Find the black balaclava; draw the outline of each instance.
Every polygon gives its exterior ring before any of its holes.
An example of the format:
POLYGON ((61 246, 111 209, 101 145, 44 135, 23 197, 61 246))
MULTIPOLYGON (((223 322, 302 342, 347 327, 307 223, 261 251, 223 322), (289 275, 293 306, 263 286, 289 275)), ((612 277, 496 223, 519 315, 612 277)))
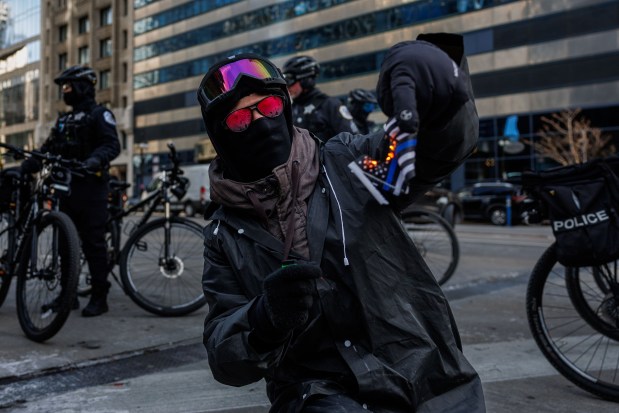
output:
POLYGON ((70 93, 63 93, 63 99, 66 105, 73 107, 77 105, 86 100, 94 99, 95 95, 95 91, 94 87, 91 82, 83 81, 71 80, 70 82, 72 90, 70 93))
POLYGON ((253 182, 269 175, 274 168, 287 162, 292 146, 292 129, 290 99, 288 93, 280 88, 259 86, 250 80, 241 79, 235 89, 235 93, 223 102, 219 103, 216 108, 210 110, 208 114, 203 113, 204 122, 211 141, 223 163, 225 177, 241 182, 253 182), (238 100, 252 93, 281 96, 284 100, 284 111, 281 115, 274 119, 263 117, 251 122, 248 128, 241 132, 232 132, 225 127, 223 121, 238 100))
POLYGON ((283 114, 274 119, 263 117, 253 121, 245 131, 239 132, 228 131, 224 134, 210 138, 216 145, 218 154, 224 161, 224 170, 230 178, 243 182, 252 182, 268 176, 274 168, 285 163, 290 155, 291 145, 291 137, 283 114))

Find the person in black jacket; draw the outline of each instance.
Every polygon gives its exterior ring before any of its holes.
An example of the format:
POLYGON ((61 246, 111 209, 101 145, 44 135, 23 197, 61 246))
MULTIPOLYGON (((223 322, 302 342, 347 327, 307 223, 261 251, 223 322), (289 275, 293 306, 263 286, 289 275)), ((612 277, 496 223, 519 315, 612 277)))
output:
MULTIPOLYGON (((86 170, 83 176, 72 175, 70 195, 60 201, 60 208, 70 216, 78 231, 82 244, 82 249, 89 266, 91 276, 92 292, 89 302, 82 312, 83 317, 98 316, 108 311, 107 295, 110 284, 107 280, 108 273, 107 250, 104 234, 107 217, 108 171, 110 162, 120 154, 120 144, 117 133, 115 118, 111 111, 95 102, 95 87, 97 79, 95 72, 87 66, 72 66, 64 71, 53 81, 61 87, 64 102, 74 110, 58 116, 50 135, 40 148, 41 151, 60 155, 64 158, 82 161, 86 170)), ((40 168, 38 161, 30 158, 22 162, 21 168, 23 173, 37 172, 40 168)), ((56 303, 47 303, 52 308, 56 303)), ((80 306, 76 301, 74 308, 80 306)))
POLYGON ((340 132, 359 133, 357 127, 347 107, 337 98, 328 96, 316 87, 316 79, 320 72, 320 65, 312 56, 297 56, 288 60, 283 67, 283 72, 288 86, 288 90, 293 101, 292 107, 294 124, 313 133, 322 140, 326 141, 340 132))
MULTIPOLYGON (((272 412, 413 412, 478 413, 486 411, 480 378, 463 355, 456 325, 445 296, 400 222, 398 212, 426 190, 422 188, 392 199, 389 205, 380 205, 352 174, 347 165, 363 154, 376 154, 386 141, 383 131, 367 135, 339 134, 324 143, 305 129, 294 126, 291 101, 282 73, 271 61, 249 52, 227 58, 213 65, 203 78, 197 92, 206 129, 217 154, 209 169, 212 201, 219 205, 204 230, 205 240, 203 289, 210 308, 204 324, 203 340, 212 374, 219 382, 238 387, 265 379, 272 412)), ((415 189, 418 178, 433 179, 420 171, 410 184, 415 189)))
POLYGON ((384 126, 388 144, 380 153, 360 157, 350 168, 380 203, 387 204, 389 196, 405 194, 411 189, 409 183, 418 171, 424 174, 416 179, 416 188, 432 187, 445 178, 467 157, 474 151, 478 137, 479 125, 462 37, 448 33, 419 34, 417 40, 400 42, 389 49, 382 64, 377 85, 377 102, 388 119, 384 126))

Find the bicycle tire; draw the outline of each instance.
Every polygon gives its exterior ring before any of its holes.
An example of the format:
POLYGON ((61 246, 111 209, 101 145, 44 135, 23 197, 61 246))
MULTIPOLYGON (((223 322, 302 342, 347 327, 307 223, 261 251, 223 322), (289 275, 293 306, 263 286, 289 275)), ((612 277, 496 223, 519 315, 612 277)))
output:
POLYGON ((444 285, 454 274, 458 264, 460 255, 459 244, 457 237, 451 225, 443 218, 439 215, 430 211, 420 210, 413 210, 403 214, 402 219, 405 228, 423 258, 433 274, 439 285, 444 285))
POLYGON ((35 230, 24 241, 26 246, 22 255, 17 272, 16 303, 19 322, 22 329, 28 338, 37 342, 42 342, 54 336, 62 328, 70 313, 76 296, 79 273, 79 265, 80 245, 77 231, 71 219, 62 212, 52 211, 40 216, 35 223, 35 230), (31 267, 32 245, 32 237, 36 237, 37 250, 36 254, 37 269, 33 272, 31 267), (54 263, 55 267, 49 268, 54 263), (54 239, 58 240, 57 244, 54 239))
POLYGON ((9 228, 4 224, 8 224, 3 217, 0 217, 0 307, 2 306, 8 294, 10 288, 12 276, 11 272, 8 254, 9 238, 10 234, 9 228))
POLYGON ((613 270, 606 264, 602 266, 591 268, 568 268, 566 275, 566 283, 570 299, 581 317, 593 328, 600 333, 619 342, 619 296, 617 292, 619 287, 617 280, 617 267, 614 261, 613 270), (599 275, 601 271, 606 271, 609 275, 608 279, 599 275))
POLYGON ((130 298, 140 307, 154 314, 164 316, 180 316, 188 314, 204 306, 207 302, 202 292, 203 246, 202 228, 193 222, 181 217, 170 218, 171 241, 170 249, 173 260, 170 264, 172 268, 165 268, 161 260, 164 246, 164 234, 166 222, 164 218, 154 220, 137 229, 128 239, 122 251, 119 265, 122 284, 130 298))
POLYGON ((537 345, 545 357, 561 375, 582 389, 605 399, 619 402, 619 376, 617 369, 617 360, 619 360, 619 342, 601 333, 582 317, 574 302, 573 296, 579 292, 570 291, 569 278, 578 274, 579 280, 587 279, 588 286, 595 284, 594 276, 585 275, 591 268, 579 268, 577 273, 564 267, 557 262, 556 247, 553 243, 539 258, 532 272, 528 283, 526 295, 526 308, 529 327, 537 345))
POLYGON ((80 268, 78 284, 77 289, 77 295, 81 297, 86 297, 90 295, 92 290, 90 273, 88 268, 88 264, 82 251, 80 254, 80 268))

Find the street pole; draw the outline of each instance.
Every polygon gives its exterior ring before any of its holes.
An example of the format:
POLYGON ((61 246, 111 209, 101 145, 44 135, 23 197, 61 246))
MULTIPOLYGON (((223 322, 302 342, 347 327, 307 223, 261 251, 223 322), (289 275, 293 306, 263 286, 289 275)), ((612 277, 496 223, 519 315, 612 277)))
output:
POLYGON ((140 164, 139 184, 138 187, 139 191, 138 195, 141 199, 141 196, 145 188, 145 180, 146 170, 144 150, 148 146, 147 144, 143 142, 139 144, 140 164))

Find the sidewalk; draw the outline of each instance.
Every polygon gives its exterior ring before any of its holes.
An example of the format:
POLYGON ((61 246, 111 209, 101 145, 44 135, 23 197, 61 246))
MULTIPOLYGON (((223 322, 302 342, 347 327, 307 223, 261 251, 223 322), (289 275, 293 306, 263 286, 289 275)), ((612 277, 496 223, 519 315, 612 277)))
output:
MULTIPOLYGON (((213 379, 206 361, 206 352, 200 357, 203 324, 207 306, 187 316, 170 318, 155 316, 141 309, 126 296, 114 282, 109 297, 110 311, 100 317, 82 318, 79 311, 73 311, 64 327, 56 336, 44 343, 36 343, 26 338, 19 325, 15 307, 14 284, 0 312, 0 411, 37 412, 61 411, 66 412, 223 412, 267 412, 267 402, 263 381, 240 389, 223 385, 213 379), (15 392, 24 392, 24 384, 33 387, 26 392, 37 394, 37 386, 51 386, 42 379, 61 371, 66 375, 83 367, 103 366, 115 362, 126 365, 137 356, 177 351, 192 347, 195 361, 161 368, 151 375, 147 374, 135 378, 116 380, 112 377, 108 384, 84 388, 55 395, 48 395, 35 402, 6 404, 15 400, 15 392)), ((87 298, 80 298, 81 308, 85 306, 87 298)), ((58 380, 71 380, 57 374, 58 380)))
MULTIPOLYGON (((110 312, 96 318, 82 318, 78 311, 74 311, 61 331, 53 338, 42 344, 29 341, 20 329, 15 309, 14 284, 0 313, 0 410, 8 412, 137 412, 268 412, 268 404, 263 381, 239 388, 222 385, 212 378, 201 342, 204 318, 208 310, 207 306, 187 316, 171 318, 155 316, 141 309, 125 296, 118 284, 114 283, 110 293, 110 312), (34 402, 30 400, 37 387, 51 386, 42 379, 49 376, 63 379, 63 375, 52 375, 60 371, 67 376, 64 380, 86 380, 77 375, 71 377, 71 372, 79 372, 81 367, 93 368, 99 365, 108 370, 110 365, 117 363, 121 369, 133 369, 132 359, 166 353, 169 365, 156 367, 157 361, 146 360, 146 366, 140 366, 144 370, 129 377, 112 377, 98 385, 66 386, 67 391, 51 394, 47 391, 41 391, 42 397, 34 402), (32 391, 27 403, 14 403, 17 391, 32 391), (152 362, 152 373, 147 370, 152 362), (25 385, 32 387, 24 390, 25 385)), ((464 238, 469 234, 486 234, 489 238, 496 237, 516 240, 538 238, 544 242, 551 242, 552 234, 548 226, 499 227, 466 223, 456 227, 457 236, 464 238)), ((82 308, 86 303, 86 298, 80 298, 82 308)), ((53 383, 59 388, 63 384, 53 383)))

